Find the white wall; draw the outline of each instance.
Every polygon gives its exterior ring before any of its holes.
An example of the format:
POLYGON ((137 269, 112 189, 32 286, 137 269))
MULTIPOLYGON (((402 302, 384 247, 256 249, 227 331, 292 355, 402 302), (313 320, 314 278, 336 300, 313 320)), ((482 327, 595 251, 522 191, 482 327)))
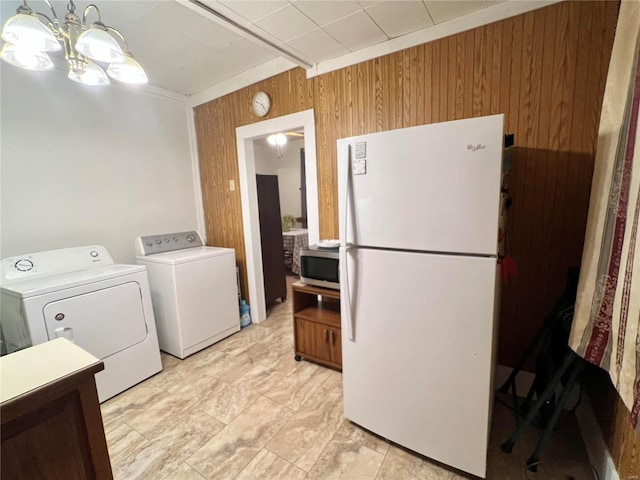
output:
POLYGON ((276 152, 276 147, 268 145, 262 140, 254 142, 254 149, 256 172, 258 174, 278 175, 278 180, 281 215, 291 214, 295 217, 301 216, 300 168, 300 149, 304 147, 304 139, 301 138, 296 140, 289 139, 287 143, 282 147, 282 156, 278 158, 276 152))
POLYGON ((1 89, 0 160, 0 253, 2 257, 45 250, 100 243, 108 249, 116 262, 135 263, 134 240, 137 236, 196 229, 198 213, 191 155, 186 102, 114 84, 103 88, 90 88, 67 80, 65 72, 56 69, 46 72, 31 72, 3 64, 0 68, 1 89))
POLYGON ((300 166, 300 149, 304 147, 304 140, 302 139, 291 141, 291 138, 286 145, 287 148, 278 164, 277 171, 280 186, 280 196, 282 215, 290 214, 296 217, 301 217, 300 166))

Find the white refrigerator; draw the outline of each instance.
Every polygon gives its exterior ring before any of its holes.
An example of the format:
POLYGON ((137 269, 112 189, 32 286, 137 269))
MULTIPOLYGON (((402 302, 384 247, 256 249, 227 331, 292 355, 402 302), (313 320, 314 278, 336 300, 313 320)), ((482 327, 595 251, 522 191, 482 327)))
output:
POLYGON ((425 456, 480 477, 485 477, 488 439, 490 426, 499 302, 497 250, 503 143, 503 114, 388 131, 338 140, 339 225, 344 401, 344 416, 366 429, 425 456))

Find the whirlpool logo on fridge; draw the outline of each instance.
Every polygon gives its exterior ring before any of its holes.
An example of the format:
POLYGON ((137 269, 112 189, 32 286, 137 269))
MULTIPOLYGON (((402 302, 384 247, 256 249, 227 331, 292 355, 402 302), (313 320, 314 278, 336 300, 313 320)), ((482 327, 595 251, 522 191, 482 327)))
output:
POLYGON ((471 150, 473 152, 487 148, 485 144, 468 144, 467 146, 467 150, 471 150))

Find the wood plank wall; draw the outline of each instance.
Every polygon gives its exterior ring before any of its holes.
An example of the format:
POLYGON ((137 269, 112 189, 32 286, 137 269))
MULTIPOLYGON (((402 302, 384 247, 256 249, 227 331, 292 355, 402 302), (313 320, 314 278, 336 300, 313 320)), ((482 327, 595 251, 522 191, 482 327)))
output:
MULTIPOLYGON (((229 192, 229 179, 239 184, 235 136, 235 127, 311 108, 315 109, 320 225, 321 238, 338 238, 336 140, 348 136, 488 114, 505 113, 506 132, 515 134, 516 147, 513 154, 510 189, 513 205, 509 212, 508 250, 518 263, 518 274, 503 287, 499 352, 499 363, 512 366, 542 323, 565 286, 567 267, 580 265, 600 111, 619 6, 618 2, 564 2, 306 80, 303 69, 291 70, 195 108, 195 115, 208 239, 210 244, 236 248, 246 297, 246 275, 240 191, 229 192), (264 119, 253 116, 249 108, 252 96, 263 89, 272 97, 273 109, 264 119)), ((629 425, 620 424, 619 429, 629 429, 629 425)))

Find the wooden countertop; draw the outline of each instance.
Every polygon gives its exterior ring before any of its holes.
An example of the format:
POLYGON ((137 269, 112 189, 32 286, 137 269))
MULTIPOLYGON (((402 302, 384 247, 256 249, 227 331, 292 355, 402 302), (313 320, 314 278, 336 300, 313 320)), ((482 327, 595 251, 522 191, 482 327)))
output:
POLYGON ((64 338, 59 338, 4 356, 0 357, 0 404, 52 382, 95 364, 102 362, 81 348, 64 338))

